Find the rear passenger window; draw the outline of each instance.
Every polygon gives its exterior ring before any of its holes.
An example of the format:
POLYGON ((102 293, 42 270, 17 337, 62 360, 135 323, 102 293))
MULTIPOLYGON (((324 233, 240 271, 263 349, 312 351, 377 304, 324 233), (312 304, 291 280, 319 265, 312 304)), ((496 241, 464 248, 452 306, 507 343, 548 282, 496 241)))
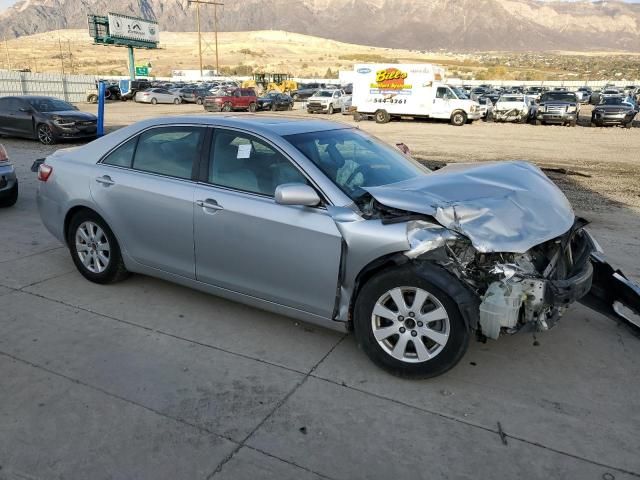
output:
POLYGON ((133 169, 185 179, 191 179, 193 166, 199 157, 202 140, 204 136, 205 129, 200 127, 164 127, 151 129, 140 135, 133 162, 133 169))
POLYGON ((130 168, 131 166, 136 144, 138 137, 134 137, 121 145, 104 158, 103 163, 105 164, 130 168))

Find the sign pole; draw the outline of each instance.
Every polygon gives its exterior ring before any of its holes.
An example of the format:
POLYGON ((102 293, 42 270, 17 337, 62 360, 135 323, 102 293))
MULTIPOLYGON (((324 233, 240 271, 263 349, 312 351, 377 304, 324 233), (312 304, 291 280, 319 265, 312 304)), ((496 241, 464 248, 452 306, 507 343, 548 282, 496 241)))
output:
POLYGON ((129 66, 129 73, 130 79, 131 81, 135 80, 135 67, 134 50, 132 46, 128 46, 129 66))
POLYGON ((97 136, 100 137, 104 135, 104 113, 105 91, 105 83, 99 80, 98 85, 98 104, 97 127, 97 136))

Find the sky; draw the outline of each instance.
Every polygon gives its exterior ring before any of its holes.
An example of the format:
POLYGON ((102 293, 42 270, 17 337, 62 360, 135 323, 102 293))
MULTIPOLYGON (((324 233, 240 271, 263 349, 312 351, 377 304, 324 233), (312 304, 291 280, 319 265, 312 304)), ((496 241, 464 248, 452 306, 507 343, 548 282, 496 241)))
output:
MULTIPOLYGON (((16 3, 16 0, 0 0, 0 10, 3 10, 8 7, 16 3)), ((628 3, 640 3, 640 0, 622 0, 628 3)), ((562 1, 577 1, 575 0, 559 0, 562 1)), ((550 0, 545 0, 548 1, 550 0)))

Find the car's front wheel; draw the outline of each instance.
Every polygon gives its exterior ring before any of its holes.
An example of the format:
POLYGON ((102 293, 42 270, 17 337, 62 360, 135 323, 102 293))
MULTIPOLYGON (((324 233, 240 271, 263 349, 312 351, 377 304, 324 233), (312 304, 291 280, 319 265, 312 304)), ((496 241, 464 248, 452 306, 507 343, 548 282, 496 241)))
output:
POLYGON ((449 295, 431 283, 407 269, 395 268, 374 277, 365 284, 357 297, 354 314, 354 326, 357 342, 375 364, 395 375, 410 378, 428 378, 442 374, 457 364, 467 350, 470 334, 455 302, 449 295))
POLYGON ((42 144, 47 145, 51 145, 55 143, 55 138, 51 129, 49 125, 45 124, 39 124, 37 128, 37 135, 38 139, 42 144))
POLYGON ((70 221, 68 233, 68 244, 73 261, 80 273, 90 281, 101 284, 113 283, 122 280, 128 276, 120 251, 119 245, 113 233, 104 220, 94 212, 87 210, 83 210, 76 214, 70 221))

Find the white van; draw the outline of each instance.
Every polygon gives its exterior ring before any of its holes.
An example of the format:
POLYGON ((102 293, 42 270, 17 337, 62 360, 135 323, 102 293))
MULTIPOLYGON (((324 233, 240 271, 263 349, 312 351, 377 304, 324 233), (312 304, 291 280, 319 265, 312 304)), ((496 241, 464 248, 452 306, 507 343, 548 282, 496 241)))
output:
POLYGON ((354 67, 353 97, 352 104, 357 110, 356 116, 373 115, 377 123, 386 123, 395 117, 405 116, 423 118, 447 119, 454 125, 460 126, 481 118, 480 105, 469 98, 462 91, 449 86, 444 81, 444 69, 431 64, 359 64, 354 67))

